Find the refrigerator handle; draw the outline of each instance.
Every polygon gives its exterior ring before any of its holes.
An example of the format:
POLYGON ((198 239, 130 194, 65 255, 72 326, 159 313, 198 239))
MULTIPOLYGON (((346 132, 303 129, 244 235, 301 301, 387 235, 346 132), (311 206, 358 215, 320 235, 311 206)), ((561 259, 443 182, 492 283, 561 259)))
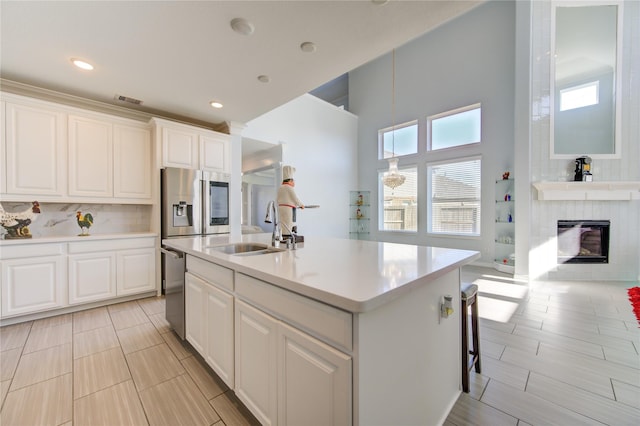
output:
POLYGON ((163 253, 168 255, 174 258, 175 259, 179 259, 183 258, 184 254, 185 253, 168 250, 164 248, 160 248, 159 250, 163 253))

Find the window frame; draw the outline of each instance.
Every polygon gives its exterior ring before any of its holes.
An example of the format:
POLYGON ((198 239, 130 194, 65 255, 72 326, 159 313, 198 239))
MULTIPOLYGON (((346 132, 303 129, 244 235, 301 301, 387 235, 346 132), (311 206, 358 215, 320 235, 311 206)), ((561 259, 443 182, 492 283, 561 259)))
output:
POLYGON ((378 160, 387 160, 393 157, 384 157, 384 134, 394 131, 397 131, 404 128, 410 127, 415 125, 416 129, 416 151, 412 153, 399 155, 397 153, 392 156, 397 157, 407 157, 412 155, 416 155, 420 153, 420 136, 419 131, 420 131, 418 118, 410 121, 398 124, 384 128, 378 130, 378 160))
POLYGON ((426 227, 426 235, 432 237, 481 240, 482 236, 482 205, 483 201, 482 196, 482 154, 476 154, 459 157, 455 157, 434 161, 426 161, 425 166, 426 190, 426 202, 425 204, 427 220, 426 227), (433 232, 432 227, 433 222, 432 205, 432 167, 445 164, 462 163, 476 160, 480 162, 480 175, 478 178, 480 185, 478 204, 480 211, 480 216, 477 222, 477 234, 442 232, 433 232))
POLYGON ((482 103, 480 102, 474 104, 435 114, 426 117, 426 153, 439 152, 444 152, 480 145, 482 142, 482 103), (433 149, 432 124, 433 121, 441 118, 451 116, 469 111, 477 109, 480 109, 480 141, 467 143, 450 147, 433 149))
POLYGON ((388 168, 384 169, 378 169, 377 173, 378 185, 378 222, 377 231, 384 233, 416 234, 420 232, 419 214, 420 212, 419 191, 420 169, 418 165, 414 163, 403 166, 397 166, 400 173, 404 170, 410 169, 415 170, 416 180, 416 230, 398 229, 383 229, 384 223, 384 185, 381 178, 384 173, 388 171, 388 168))

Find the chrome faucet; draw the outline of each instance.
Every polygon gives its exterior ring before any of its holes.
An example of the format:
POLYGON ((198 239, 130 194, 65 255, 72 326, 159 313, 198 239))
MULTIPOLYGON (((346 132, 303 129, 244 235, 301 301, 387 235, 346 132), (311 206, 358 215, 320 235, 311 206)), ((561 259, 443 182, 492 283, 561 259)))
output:
POLYGON ((286 230, 288 230, 291 237, 291 240, 287 239, 286 246, 287 244, 287 248, 291 248, 292 250, 296 250, 297 248, 296 237, 296 233, 291 229, 283 222, 282 221, 281 226, 284 226, 286 230))
POLYGON ((272 244, 273 247, 279 247, 281 239, 281 234, 279 225, 279 218, 278 209, 274 200, 268 202, 266 215, 265 219, 265 223, 273 223, 272 244))

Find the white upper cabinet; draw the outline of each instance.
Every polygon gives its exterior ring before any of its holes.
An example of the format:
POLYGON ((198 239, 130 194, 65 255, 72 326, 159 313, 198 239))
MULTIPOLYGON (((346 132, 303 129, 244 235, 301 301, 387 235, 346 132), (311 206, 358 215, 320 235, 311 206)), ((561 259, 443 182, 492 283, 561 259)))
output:
POLYGON ((6 129, 2 136, 0 163, 3 170, 0 177, 0 192, 5 201, 31 201, 35 199, 47 202, 102 202, 129 203, 152 204, 152 172, 153 156, 150 125, 137 121, 11 94, 2 93, 3 105, 2 122, 6 129))
POLYGON ((115 125, 113 150, 114 154, 114 197, 121 198, 151 199, 152 181, 151 160, 152 156, 150 131, 147 126, 143 127, 136 127, 121 125, 115 125))
POLYGON ((69 119, 69 195, 76 196, 113 197, 113 126, 109 122, 71 115, 69 119))
POLYGON ((157 146, 162 146, 161 167, 171 167, 193 169, 199 169, 230 174, 230 136, 225 134, 206 129, 155 118, 151 121, 155 125, 157 146))
POLYGON ((228 135, 217 135, 213 136, 209 135, 204 135, 200 137, 200 169, 205 170, 230 174, 230 150, 228 135))
POLYGON ((199 153, 198 146, 198 137, 197 133, 182 129, 176 129, 168 127, 162 127, 162 142, 163 166, 168 167, 172 167, 192 169, 198 169, 198 164, 199 153))
POLYGON ((66 122, 64 114, 48 107, 44 104, 32 103, 19 104, 7 101, 5 108, 5 147, 6 158, 2 166, 6 165, 6 190, 7 194, 60 196, 65 192, 66 160, 66 122))

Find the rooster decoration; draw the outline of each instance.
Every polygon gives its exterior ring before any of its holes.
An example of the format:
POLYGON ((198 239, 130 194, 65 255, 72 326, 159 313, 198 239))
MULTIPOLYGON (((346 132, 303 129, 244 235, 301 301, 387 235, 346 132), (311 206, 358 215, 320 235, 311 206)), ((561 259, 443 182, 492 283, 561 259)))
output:
POLYGON ((0 207, 0 225, 8 232, 5 236, 6 239, 10 239, 31 238, 32 236, 28 227, 38 216, 37 216, 40 212, 40 204, 36 201, 34 201, 31 208, 17 213, 10 213, 5 211, 1 204, 0 207))
POLYGON ((81 211, 77 211, 76 216, 78 225, 81 229, 81 234, 78 236, 89 236, 89 229, 93 223, 93 218, 91 214, 87 213, 83 216, 81 211))

